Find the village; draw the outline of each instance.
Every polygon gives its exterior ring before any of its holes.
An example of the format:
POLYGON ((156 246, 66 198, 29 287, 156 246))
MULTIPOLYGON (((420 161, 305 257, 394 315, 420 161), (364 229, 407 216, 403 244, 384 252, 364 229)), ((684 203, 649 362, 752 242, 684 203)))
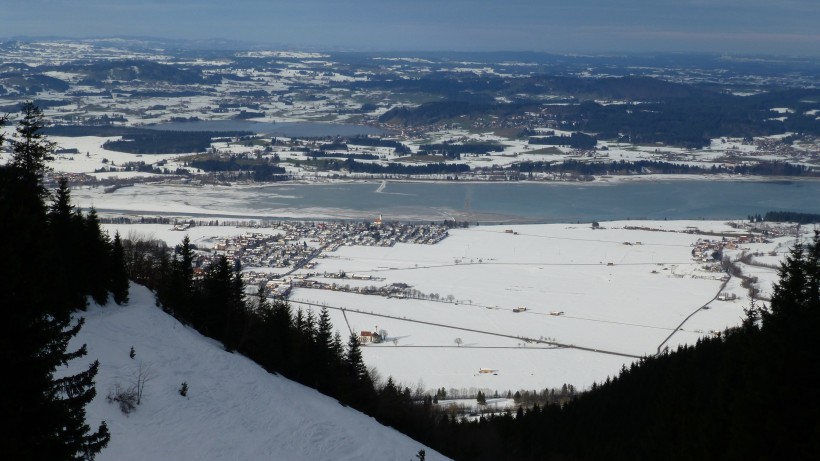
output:
POLYGON ((251 232, 235 237, 218 239, 211 249, 199 251, 195 262, 197 274, 203 275, 205 270, 216 258, 225 257, 239 265, 243 270, 243 279, 250 292, 255 292, 262 283, 273 297, 287 297, 293 287, 299 287, 348 291, 366 294, 376 294, 393 297, 405 297, 409 286, 397 282, 386 287, 351 287, 347 285, 310 280, 311 277, 338 279, 377 281, 383 280, 369 275, 354 274, 309 272, 317 266, 314 259, 328 257, 327 253, 333 252, 343 245, 354 246, 392 246, 398 243, 426 245, 436 244, 448 236, 448 227, 442 224, 406 224, 385 222, 380 215, 372 223, 318 222, 281 222, 272 226, 282 233, 275 234, 251 232), (309 271, 295 273, 301 269, 309 271))

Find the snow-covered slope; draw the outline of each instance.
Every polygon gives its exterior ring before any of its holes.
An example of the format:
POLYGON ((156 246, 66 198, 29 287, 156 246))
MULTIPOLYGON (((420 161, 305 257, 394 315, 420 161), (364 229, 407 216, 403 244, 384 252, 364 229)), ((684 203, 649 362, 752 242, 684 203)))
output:
POLYGON ((82 314, 87 322, 71 345, 88 344, 88 356, 72 362, 69 371, 79 371, 95 358, 101 362, 96 381, 98 395, 88 406, 87 422, 94 428, 104 419, 112 434, 110 445, 98 455, 97 460, 328 460, 381 459, 412 460, 420 449, 425 449, 428 460, 446 458, 400 433, 311 389, 267 372, 243 356, 225 352, 221 345, 184 326, 154 306, 153 296, 145 287, 131 285, 131 304, 122 307, 111 304, 105 307, 94 306, 82 314), (117 405, 107 402, 106 396, 117 381, 127 388, 140 366, 148 374, 142 403, 129 415, 123 414, 117 405), (186 398, 178 392, 182 382, 187 382, 189 390, 186 398), (132 345, 135 352, 134 358, 128 357, 132 345))

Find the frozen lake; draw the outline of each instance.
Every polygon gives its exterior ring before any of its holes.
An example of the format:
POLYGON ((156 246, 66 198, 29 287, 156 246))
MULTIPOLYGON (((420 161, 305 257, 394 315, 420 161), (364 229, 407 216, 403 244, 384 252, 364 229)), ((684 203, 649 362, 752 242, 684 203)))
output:
POLYGON ((99 211, 180 214, 198 216, 239 216, 251 218, 358 219, 369 219, 381 213, 388 220, 419 221, 450 219, 486 223, 526 223, 581 222, 629 219, 745 219, 748 215, 777 210, 817 213, 820 209, 820 181, 698 181, 681 180, 677 181, 644 181, 610 184, 461 183, 387 182, 221 186, 140 185, 124 188, 110 194, 103 194, 101 189, 79 190, 73 195, 81 206, 95 205, 99 211))

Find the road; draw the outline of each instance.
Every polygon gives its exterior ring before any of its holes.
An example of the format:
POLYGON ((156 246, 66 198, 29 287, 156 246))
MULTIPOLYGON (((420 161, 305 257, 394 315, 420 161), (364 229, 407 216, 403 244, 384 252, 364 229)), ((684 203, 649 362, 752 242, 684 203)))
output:
POLYGON ((527 343, 545 344, 559 348, 566 348, 598 353, 639 359, 641 356, 614 351, 581 346, 576 345, 525 337, 462 327, 406 318, 384 314, 378 314, 361 310, 342 307, 295 300, 290 299, 289 303, 304 305, 313 307, 352 312, 366 315, 403 321, 462 331, 463 331, 518 340, 527 343))
POLYGON ((714 297, 712 298, 693 312, 686 317, 658 347, 657 350, 656 355, 660 355, 661 350, 664 346, 672 337, 676 332, 680 330, 687 321, 696 314, 705 308, 711 303, 716 300, 728 283, 732 276, 727 271, 728 279, 724 280, 714 297))

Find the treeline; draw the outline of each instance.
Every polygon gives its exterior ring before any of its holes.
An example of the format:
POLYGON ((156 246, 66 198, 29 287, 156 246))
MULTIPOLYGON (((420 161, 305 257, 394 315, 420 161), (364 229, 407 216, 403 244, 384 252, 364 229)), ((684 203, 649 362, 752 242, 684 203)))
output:
POLYGON ((398 123, 410 126, 432 124, 454 118, 463 115, 479 114, 487 112, 492 106, 488 104, 474 104, 462 101, 442 101, 425 103, 415 108, 397 107, 391 109, 379 117, 379 121, 385 123, 398 123))
POLYGON ((390 147, 394 148, 394 152, 398 154, 409 153, 411 152, 410 148, 406 145, 398 141, 383 139, 379 137, 372 137, 364 135, 358 135, 347 138, 347 142, 348 144, 372 147, 390 147))
POLYGON ((462 100, 449 100, 424 103, 415 108, 399 107, 394 107, 379 117, 379 122, 410 126, 427 125, 446 122, 455 118, 464 116, 470 118, 475 118, 487 116, 503 117, 512 116, 520 116, 527 112, 538 111, 541 104, 534 101, 525 101, 510 103, 482 102, 469 102, 462 100))
POLYGON ((595 147, 597 143, 597 139, 593 136, 575 132, 568 136, 563 135, 559 136, 533 137, 529 138, 528 144, 533 145, 549 145, 566 146, 579 149, 591 149, 595 147))
MULTIPOLYGON (((11 90, 24 96, 34 96, 48 91, 61 92, 67 91, 70 87, 69 83, 60 79, 39 73, 21 72, 5 72, 0 74, 0 86, 6 91, 11 90)), ((12 111, 19 111, 19 107, 13 107, 12 111)))
POLYGON ((592 163, 569 159, 561 162, 523 162, 509 166, 508 169, 522 173, 538 172, 545 173, 570 173, 584 176, 611 174, 615 175, 634 174, 739 174, 767 176, 804 176, 811 177, 818 176, 818 173, 802 165, 779 162, 763 162, 753 165, 735 165, 730 167, 714 165, 710 167, 650 160, 627 161, 623 160, 611 162, 592 163))
POLYGON ((150 130, 142 128, 126 127, 118 125, 112 125, 109 117, 102 120, 110 123, 93 124, 89 125, 54 125, 43 128, 43 134, 51 136, 78 137, 83 136, 95 136, 104 137, 121 136, 129 134, 150 133, 150 130))
POLYGON ((227 137, 240 136, 248 133, 238 132, 202 132, 147 130, 143 132, 122 134, 122 140, 108 141, 103 144, 103 148, 109 150, 137 154, 166 154, 202 152, 210 148, 213 139, 219 137, 227 137))
POLYGON ((809 224, 820 223, 820 214, 803 213, 786 211, 769 211, 763 216, 762 220, 769 222, 787 222, 801 224, 809 224))
POLYGON ((266 161, 242 160, 237 160, 234 156, 227 159, 220 159, 212 158, 192 160, 186 164, 191 167, 200 169, 206 172, 218 172, 241 171, 250 172, 255 181, 263 181, 274 176, 283 175, 287 174, 285 168, 266 161))
POLYGON ((176 85, 201 84, 216 84, 221 83, 221 76, 205 76, 200 70, 188 69, 172 65, 143 60, 131 59, 111 61, 100 61, 89 63, 80 62, 63 64, 57 69, 66 72, 77 73, 83 76, 78 84, 99 87, 105 87, 110 85, 109 81, 126 81, 139 80, 145 82, 158 82, 176 85))
MULTIPOLYGON (((70 101, 66 100, 35 99, 30 102, 33 104, 41 110, 42 110, 54 107, 64 106, 70 104, 70 101)), ((24 107, 25 103, 4 105, 0 106, 0 113, 11 113, 20 111, 22 107, 24 107)))
POLYGON ((305 153, 305 157, 306 156, 314 160, 321 158, 340 158, 356 160, 379 160, 380 156, 374 154, 362 153, 350 154, 352 153, 346 153, 344 154, 338 153, 319 151, 313 150, 305 153))
POLYGON ((332 160, 323 160, 319 167, 326 170, 337 171, 345 169, 352 173, 386 174, 403 175, 455 174, 470 172, 470 168, 467 164, 443 163, 430 163, 422 165, 407 165, 400 163, 389 162, 385 165, 373 163, 358 162, 352 159, 348 159, 344 161, 332 160))

